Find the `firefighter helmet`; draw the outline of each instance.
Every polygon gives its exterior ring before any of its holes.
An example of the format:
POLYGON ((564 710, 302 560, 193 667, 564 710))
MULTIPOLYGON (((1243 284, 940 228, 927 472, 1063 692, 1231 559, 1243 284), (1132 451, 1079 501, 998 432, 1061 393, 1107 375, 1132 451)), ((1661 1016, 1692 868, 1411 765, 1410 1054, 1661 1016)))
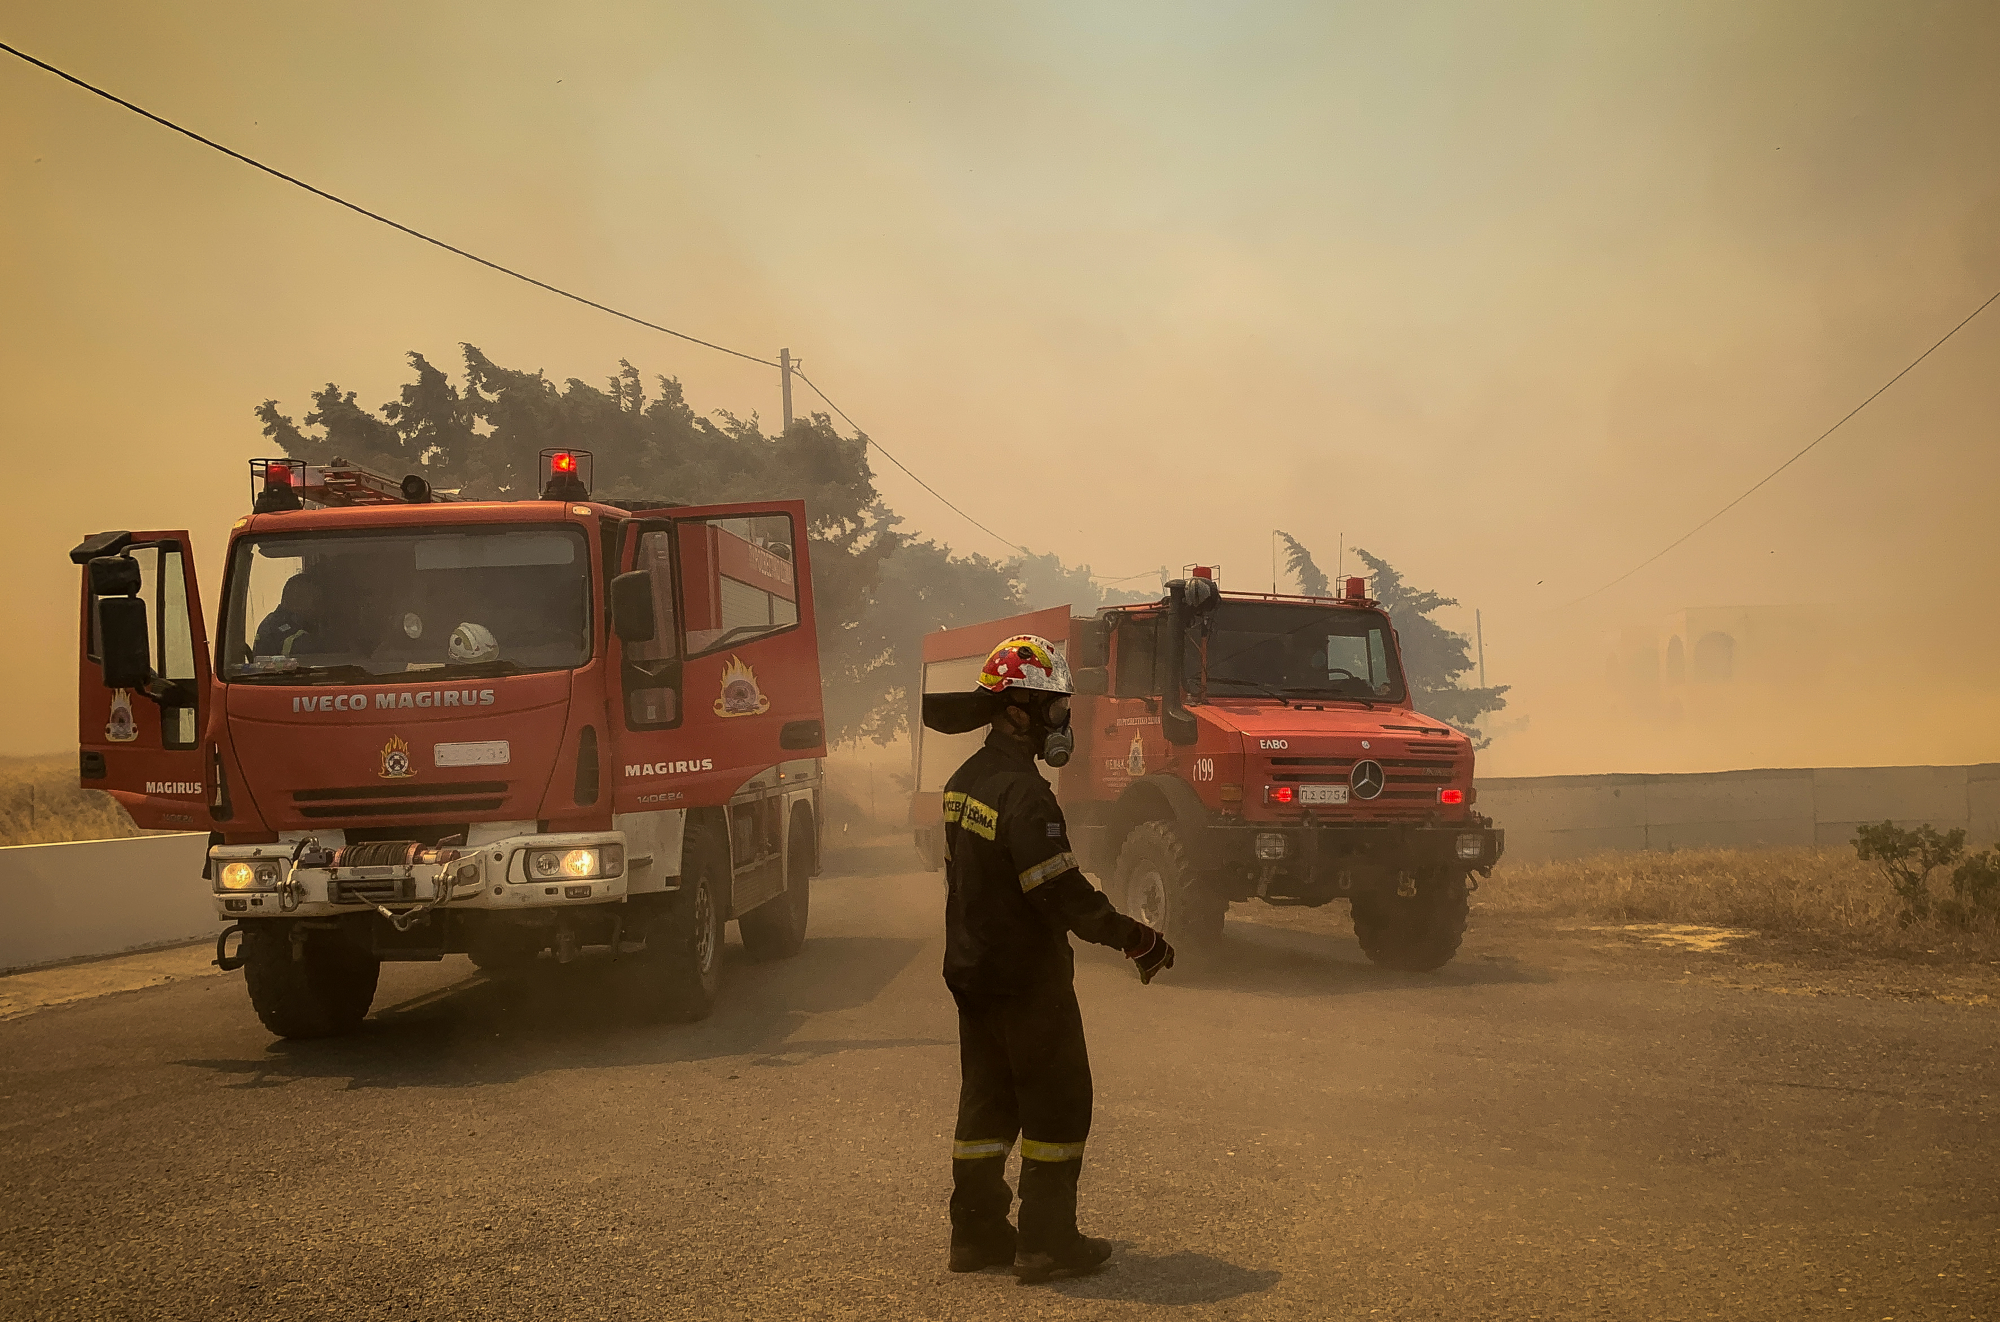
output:
POLYGON ((1074 692, 1070 670, 1065 660, 1046 639, 1032 635, 1017 635, 1002 642, 988 656, 978 678, 979 687, 991 693, 1001 693, 1016 688, 1067 695, 1074 692))

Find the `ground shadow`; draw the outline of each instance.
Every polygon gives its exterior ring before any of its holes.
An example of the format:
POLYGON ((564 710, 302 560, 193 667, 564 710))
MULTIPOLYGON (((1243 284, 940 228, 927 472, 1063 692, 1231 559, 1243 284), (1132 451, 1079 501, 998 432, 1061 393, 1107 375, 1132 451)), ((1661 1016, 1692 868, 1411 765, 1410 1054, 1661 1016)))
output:
MULTIPOLYGON (((1138 1252, 1123 1242, 1117 1242, 1115 1255, 1101 1270, 1088 1276, 1055 1279, 1043 1285, 1017 1288, 1047 1290, 1070 1298, 1127 1301, 1172 1307, 1215 1303, 1265 1291, 1282 1279, 1279 1271, 1244 1268, 1207 1254, 1183 1250, 1164 1254, 1138 1252)), ((1009 1272, 1003 1269, 986 1273, 998 1284, 1017 1289, 1009 1272)))
POLYGON ((315 1041, 275 1041, 259 1056, 240 1059, 187 1059, 178 1063, 245 1078, 228 1085, 237 1088, 280 1087, 301 1079, 347 1079, 349 1088, 466 1087, 508 1082, 553 1070, 672 1063, 748 1055, 759 1065, 780 1067, 840 1052, 952 1044, 916 1038, 791 1041, 812 1015, 864 1006, 875 998, 924 947, 919 940, 881 937, 814 937, 798 957, 770 965, 751 962, 737 946, 729 949, 722 1002, 710 1018, 693 1024, 662 1021, 640 993, 645 989, 629 964, 592 957, 497 979, 473 973, 460 982, 377 1012, 352 1036, 315 1041))
MULTIPOLYGON (((1404 992, 1514 984, 1540 984, 1555 981, 1555 973, 1505 956, 1461 954, 1436 972, 1415 974, 1380 968, 1368 962, 1351 935, 1343 936, 1231 920, 1220 945, 1206 955, 1177 962, 1175 968, 1160 976, 1169 985, 1288 998, 1322 998, 1397 991, 1404 992)), ((1102 963, 1118 963, 1118 954, 1093 948, 1078 956, 1102 963)))

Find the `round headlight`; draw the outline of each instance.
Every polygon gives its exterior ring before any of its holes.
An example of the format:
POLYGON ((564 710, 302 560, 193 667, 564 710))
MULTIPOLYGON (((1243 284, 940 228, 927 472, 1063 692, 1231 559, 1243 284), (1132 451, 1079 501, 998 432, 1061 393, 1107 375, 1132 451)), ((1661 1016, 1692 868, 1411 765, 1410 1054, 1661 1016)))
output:
POLYGON ((580 848, 567 851, 561 855, 561 870, 565 876, 573 878, 586 878, 594 876, 598 870, 598 855, 596 849, 580 848))
POLYGON ((538 877, 553 878, 560 875, 562 856, 553 851, 542 851, 532 854, 532 870, 538 877))
POLYGON ((226 863, 221 870, 220 881, 222 889, 241 891, 255 888, 257 884, 256 870, 251 863, 238 861, 226 863))

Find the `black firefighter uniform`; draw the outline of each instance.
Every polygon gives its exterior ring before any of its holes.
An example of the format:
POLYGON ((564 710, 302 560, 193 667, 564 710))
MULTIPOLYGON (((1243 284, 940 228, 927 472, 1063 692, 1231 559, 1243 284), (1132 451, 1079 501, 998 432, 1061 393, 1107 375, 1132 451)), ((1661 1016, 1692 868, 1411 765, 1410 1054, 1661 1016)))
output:
POLYGON ((1076 1240, 1076 1191, 1092 1111, 1092 1086, 1082 1022, 1073 986, 1073 956, 1067 933, 1123 951, 1142 927, 1120 913, 1080 872, 1055 795, 1029 755, 994 736, 949 779, 943 801, 948 887, 944 976, 959 1010, 962 1085, 953 1152, 954 1189, 949 1210, 955 1238, 981 1238, 1003 1228, 1012 1199, 1003 1170, 1016 1136, 1021 1142, 1019 1245, 1022 1253, 1058 1251, 1076 1240))

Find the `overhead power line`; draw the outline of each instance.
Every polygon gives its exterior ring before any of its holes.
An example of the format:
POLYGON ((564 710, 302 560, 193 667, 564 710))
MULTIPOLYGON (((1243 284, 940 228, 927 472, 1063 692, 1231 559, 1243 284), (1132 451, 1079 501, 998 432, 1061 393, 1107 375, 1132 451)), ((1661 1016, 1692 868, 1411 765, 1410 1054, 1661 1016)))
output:
MULTIPOLYGON (((869 436, 867 442, 926 491, 967 521, 1012 551, 1027 553, 1027 548, 1010 542, 946 498, 869 436)), ((794 374, 819 396, 823 402, 860 434, 866 437, 866 433, 804 373, 794 368, 794 374)))
MULTIPOLYGON (((460 257, 553 294, 632 323, 704 347, 760 365, 779 369, 780 363, 693 336, 583 296, 478 255, 360 205, 235 150, 1 41, 0 49, 82 89, 253 168, 374 221, 460 257)), ((1007 540, 954 504, 869 436, 868 443, 952 511, 1015 552, 1027 549, 1007 540)), ((860 435, 868 435, 808 378, 793 371, 860 435)))
POLYGON ((1568 603, 1573 606, 1600 594, 1660 559, 1707 527, 1771 481, 1826 439, 1883 394, 1996 301, 2000 301, 2000 291, 1996 291, 1949 331, 1843 417, 1749 488, 1659 551, 1608 582, 1568 603))

